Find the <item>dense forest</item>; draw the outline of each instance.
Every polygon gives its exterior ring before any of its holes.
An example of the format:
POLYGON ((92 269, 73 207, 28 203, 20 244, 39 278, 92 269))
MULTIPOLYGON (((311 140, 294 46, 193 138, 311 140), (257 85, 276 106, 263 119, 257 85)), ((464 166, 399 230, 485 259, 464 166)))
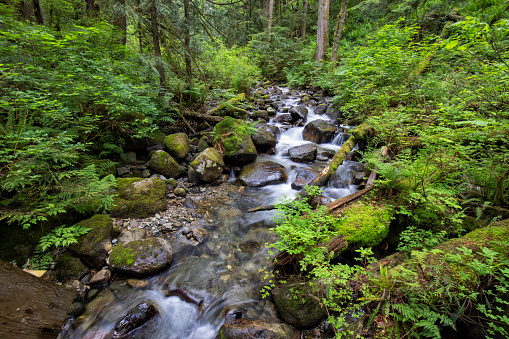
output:
MULTIPOLYGON (((206 138, 223 156, 229 152, 229 138, 256 132, 257 106, 269 89, 281 86, 329 97, 341 126, 358 126, 351 133, 360 147, 354 156, 378 177, 357 203, 332 214, 323 206, 311 207, 306 196, 321 195, 313 186, 299 198, 279 204, 274 231, 279 237, 271 251, 293 257, 292 277, 310 286, 327 312, 336 337, 402 338, 443 337, 447 331, 476 328, 483 336, 507 338, 509 331, 509 150, 509 3, 504 0, 457 1, 425 0, 170 0, 0 0, 0 221, 3 229, 43 230, 32 249, 23 256, 2 254, 2 259, 37 268, 50 268, 55 250, 69 246, 89 230, 77 223, 93 215, 110 213, 119 204, 114 193, 121 178, 142 176, 119 173, 119 168, 136 160, 132 156, 164 141, 166 135, 183 132, 191 139, 206 138), (341 242, 359 257, 352 262, 338 262, 330 246, 341 232, 341 242), (344 315, 355 318, 363 309, 359 328, 345 330, 344 315), (218 128, 238 118, 245 127, 218 128), (387 224, 382 231, 377 223, 387 224)), ((271 299, 271 290, 282 289, 287 276, 266 267, 264 294, 271 299)), ((294 288, 292 298, 302 301, 304 293, 294 288)), ((186 176, 183 170, 170 177, 186 176)))

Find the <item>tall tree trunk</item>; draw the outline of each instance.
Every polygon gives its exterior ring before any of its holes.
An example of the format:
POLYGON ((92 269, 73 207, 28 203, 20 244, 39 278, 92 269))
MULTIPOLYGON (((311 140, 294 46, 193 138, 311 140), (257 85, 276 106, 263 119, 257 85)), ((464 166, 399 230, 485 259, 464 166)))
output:
POLYGON ((119 0, 119 2, 122 8, 122 13, 120 17, 116 20, 116 25, 118 26, 122 33, 122 37, 120 41, 123 46, 125 46, 127 41, 127 22, 125 4, 125 0, 119 0))
POLYGON ((34 14, 36 18, 38 24, 43 25, 44 23, 43 16, 42 18, 42 13, 40 5, 39 0, 33 0, 34 14))
POLYGON ((139 20, 138 25, 138 39, 140 51, 140 53, 143 53, 143 28, 141 23, 139 20))
POLYGON ((189 4, 189 0, 184 0, 184 4, 185 30, 185 57, 186 71, 187 81, 188 83, 192 83, 192 70, 190 52, 190 23, 189 4))
POLYGON ((316 62, 319 63, 323 60, 327 43, 328 37, 329 6, 330 4, 329 0, 319 0, 318 15, 317 25, 316 56, 316 62))
POLYGON ((268 30, 269 34, 270 34, 272 26, 273 15, 274 5, 274 0, 269 0, 268 3, 268 30))
POLYGON ((338 21, 334 37, 334 41, 332 50, 331 59, 332 64, 336 61, 339 41, 341 37, 343 28, 346 20, 346 12, 347 8, 348 0, 342 0, 340 12, 338 16, 338 21))
POLYGON ((303 0, 303 10, 304 14, 301 27, 301 35, 302 39, 305 39, 306 37, 307 25, 308 4, 308 0, 303 0))
POLYGON ((161 53, 159 41, 158 30, 157 10, 156 7, 155 0, 154 1, 151 6, 151 18, 152 34, 154 50, 155 55, 157 59, 157 63, 156 67, 159 74, 160 80, 160 85, 161 89, 159 93, 161 95, 163 94, 163 90, 165 86, 165 78, 164 69, 161 60, 161 53))

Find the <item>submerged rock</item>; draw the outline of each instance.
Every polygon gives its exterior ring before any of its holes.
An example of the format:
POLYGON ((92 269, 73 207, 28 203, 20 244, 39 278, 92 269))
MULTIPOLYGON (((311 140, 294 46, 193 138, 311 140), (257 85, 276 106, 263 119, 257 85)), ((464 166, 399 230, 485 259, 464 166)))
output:
POLYGON ((140 179, 138 178, 131 178, 127 179, 117 179, 117 197, 114 198, 116 205, 111 211, 112 216, 119 217, 145 218, 150 215, 162 210, 166 210, 166 203, 165 193, 166 187, 164 182, 157 178, 140 179))
POLYGON ((315 172, 307 169, 301 169, 297 174, 295 180, 290 186, 294 189, 302 189, 308 184, 314 180, 318 175, 319 174, 315 172))
POLYGON ((158 310, 152 304, 146 303, 142 303, 137 305, 132 309, 129 312, 124 318, 117 323, 113 332, 112 339, 125 338, 129 333, 142 326, 148 321, 158 315, 158 310))
POLYGON ((273 184, 278 184, 286 182, 288 176, 283 165, 277 163, 272 161, 265 161, 263 162, 255 163, 247 165, 243 168, 241 173, 238 178, 238 182, 245 186, 252 187, 260 187, 273 184))
POLYGON ((172 260, 172 249, 170 245, 166 240, 159 238, 148 238, 119 244, 110 252, 109 262, 113 270, 121 273, 139 276, 151 275, 157 273, 171 264, 172 260))
POLYGON ((278 323, 260 319, 253 320, 243 319, 237 319, 235 320, 229 321, 223 324, 216 336, 216 339, 235 339, 240 338, 251 339, 300 339, 300 333, 290 326, 284 323, 278 323))

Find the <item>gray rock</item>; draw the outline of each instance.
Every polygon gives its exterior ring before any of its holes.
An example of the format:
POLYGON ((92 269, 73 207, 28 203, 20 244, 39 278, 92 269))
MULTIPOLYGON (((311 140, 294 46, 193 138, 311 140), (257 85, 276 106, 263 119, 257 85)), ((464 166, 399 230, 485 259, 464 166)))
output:
POLYGON ((306 184, 308 184, 314 180, 318 175, 316 172, 306 169, 302 169, 297 173, 295 181, 292 183, 291 187, 294 189, 299 189, 299 190, 304 188, 306 184))
POLYGON ((208 182, 214 181, 218 179, 221 175, 223 171, 225 165, 220 153, 214 148, 209 147, 198 155, 191 163, 190 165, 196 172, 199 179, 208 182))
POLYGON ((141 173, 141 177, 144 178, 149 178, 151 174, 150 175, 150 171, 148 169, 144 169, 141 173))
POLYGON ((187 193, 185 189, 181 187, 179 187, 174 190, 174 194, 179 197, 186 197, 187 193))
POLYGON ((330 104, 327 109, 325 113, 325 115, 329 117, 330 119, 334 121, 342 119, 342 116, 340 111, 334 108, 332 104, 330 104))
POLYGON ((181 175, 185 172, 185 168, 181 166, 166 152, 159 150, 153 153, 150 159, 150 166, 154 171, 167 177, 175 178, 181 175))
POLYGON ((116 167, 116 172, 118 177, 120 177, 126 174, 129 174, 130 171, 129 170, 127 167, 118 167, 117 169, 116 167))
POLYGON ((320 104, 315 108, 314 113, 318 115, 323 115, 327 110, 328 106, 325 104, 320 104))
POLYGON ((146 235, 146 231, 142 228, 140 228, 136 226, 137 227, 130 230, 125 230, 121 235, 118 240, 119 243, 126 242, 134 241, 143 239, 146 235))
POLYGON ((114 329, 112 337, 114 339, 123 338, 127 337, 130 332, 141 327, 148 321, 158 315, 159 312, 157 310, 154 306, 148 303, 141 303, 136 306, 132 309, 129 312, 123 319, 118 322, 114 329))
POLYGON ((136 161, 137 160, 137 156, 136 153, 131 151, 132 152, 129 152, 125 153, 126 161, 127 163, 131 163, 136 161))
POLYGON ((301 163, 306 162, 311 162, 315 160, 317 151, 317 145, 315 144, 306 144, 302 145, 293 147, 288 150, 290 158, 293 161, 301 163))
POLYGON ((149 215, 166 209, 167 202, 165 196, 166 185, 163 181, 155 178, 141 179, 117 179, 117 196, 114 198, 116 206, 111 209, 112 216, 126 218, 126 217, 139 218, 145 218, 149 215))
POLYGON ((258 110, 252 113, 253 120, 254 119, 258 119, 269 120, 269 114, 267 110, 258 110))
POLYGON ((108 284, 110 281, 112 276, 111 271, 107 268, 103 268, 103 269, 95 274, 94 275, 90 280, 89 283, 90 286, 102 286, 108 284))
POLYGON ((309 141, 317 143, 325 143, 330 142, 336 130, 334 122, 319 119, 310 122, 304 127, 303 134, 303 139, 309 141))
MULTIPOLYGON (((252 135, 252 139, 258 151, 261 152, 267 151, 269 149, 276 146, 277 141, 277 137, 274 129, 266 124, 259 127, 254 135, 252 135)), ((272 126, 278 129, 277 126, 272 126)))
POLYGON ((207 141, 203 138, 202 137, 199 141, 198 147, 197 150, 200 153, 204 151, 204 150, 210 147, 207 141))
POLYGON ((289 111, 295 121, 296 120, 303 119, 304 121, 307 117, 308 113, 307 107, 303 105, 299 105, 291 108, 289 111))
POLYGON ((288 176, 283 166, 275 162, 271 161, 263 161, 265 162, 254 163, 247 165, 243 168, 241 173, 237 179, 242 185, 250 187, 259 187, 274 184, 278 184, 286 182, 288 176))
POLYGON ((335 151, 318 146, 317 149, 316 161, 317 160, 322 161, 326 161, 331 158, 335 155, 335 151))
POLYGON ((276 122, 281 123, 293 123, 294 121, 294 119, 291 113, 279 113, 276 118, 276 122))
POLYGON ((218 339, 236 339, 240 338, 273 339, 296 339, 300 338, 300 333, 290 326, 284 323, 279 323, 261 319, 252 320, 244 319, 236 319, 225 322, 221 327, 215 338, 218 339))

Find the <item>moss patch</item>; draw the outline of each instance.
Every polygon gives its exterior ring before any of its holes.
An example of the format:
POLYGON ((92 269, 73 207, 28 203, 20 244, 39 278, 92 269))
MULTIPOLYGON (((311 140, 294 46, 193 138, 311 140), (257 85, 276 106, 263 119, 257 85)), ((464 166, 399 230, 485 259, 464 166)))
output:
POLYGON ((228 117, 216 125, 213 132, 214 138, 214 142, 220 142, 223 146, 225 151, 225 155, 231 155, 239 150, 243 142, 246 138, 250 138, 250 135, 247 124, 241 120, 228 117))
POLYGON ((134 217, 145 218, 162 210, 166 209, 166 203, 165 192, 166 188, 165 184, 162 180, 155 178, 146 179, 134 178, 118 179, 118 184, 117 197, 115 197, 116 206, 112 209, 111 214, 116 217, 134 217))

